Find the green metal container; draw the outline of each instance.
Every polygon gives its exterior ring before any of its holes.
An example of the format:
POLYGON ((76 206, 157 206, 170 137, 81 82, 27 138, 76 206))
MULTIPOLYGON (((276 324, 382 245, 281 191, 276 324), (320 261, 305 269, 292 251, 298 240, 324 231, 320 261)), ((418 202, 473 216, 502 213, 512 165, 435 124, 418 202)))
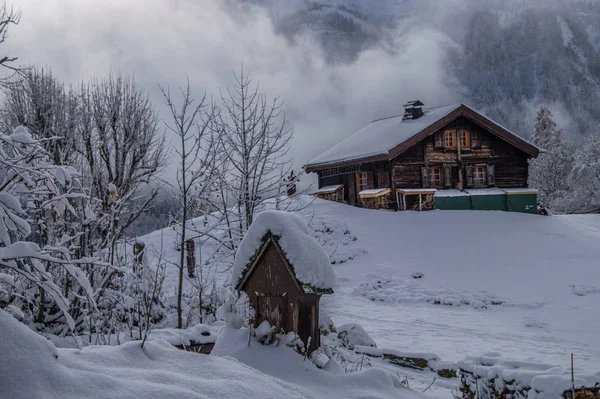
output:
POLYGON ((449 196, 435 197, 435 209, 444 210, 472 210, 471 197, 467 195, 462 196, 449 196))
POLYGON ((507 210, 511 212, 518 212, 536 214, 537 212, 537 193, 513 193, 509 192, 506 197, 507 199, 507 210))
POLYGON ((479 194, 471 195, 472 210, 488 210, 503 211, 507 211, 507 195, 504 193, 496 193, 492 194, 479 194))

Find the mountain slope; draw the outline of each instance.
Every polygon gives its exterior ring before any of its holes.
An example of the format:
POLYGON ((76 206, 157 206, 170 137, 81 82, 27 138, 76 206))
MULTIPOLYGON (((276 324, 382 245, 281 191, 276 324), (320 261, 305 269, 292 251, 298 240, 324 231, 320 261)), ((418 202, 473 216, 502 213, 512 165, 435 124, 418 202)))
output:
POLYGON ((600 125, 600 47, 600 2, 580 0, 554 0, 541 2, 518 0, 499 1, 487 0, 459 0, 450 2, 401 0, 295 0, 284 6, 274 0, 249 0, 249 2, 267 8, 279 32, 294 40, 309 32, 321 43, 328 62, 334 64, 353 63, 362 52, 375 46, 380 46, 394 52, 407 30, 437 29, 459 44, 460 50, 448 48, 447 80, 460 99, 471 103, 502 123, 525 136, 529 134, 536 107, 542 103, 550 105, 567 135, 577 142, 600 125))

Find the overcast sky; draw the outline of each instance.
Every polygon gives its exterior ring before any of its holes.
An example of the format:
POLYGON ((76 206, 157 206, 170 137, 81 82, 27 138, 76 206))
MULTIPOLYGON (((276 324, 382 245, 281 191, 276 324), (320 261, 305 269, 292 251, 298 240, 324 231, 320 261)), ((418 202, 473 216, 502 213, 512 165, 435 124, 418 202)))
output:
POLYGON ((285 103, 284 110, 295 132, 291 153, 297 166, 304 164, 323 150, 376 118, 400 113, 405 100, 420 98, 430 105, 447 103, 456 99, 446 88, 447 79, 444 66, 444 48, 453 44, 446 37, 420 23, 414 31, 404 32, 394 55, 379 49, 367 50, 354 64, 330 66, 323 61, 321 49, 308 34, 292 46, 285 38, 275 34, 269 17, 257 8, 232 13, 224 9, 220 0, 19 0, 14 5, 22 10, 22 22, 12 29, 5 49, 7 53, 18 57, 21 64, 35 63, 50 68, 58 78, 68 83, 76 83, 117 70, 135 75, 137 81, 146 87, 159 111, 162 106, 157 84, 176 86, 184 84, 187 75, 198 94, 205 90, 218 96, 218 89, 232 85, 232 72, 239 69, 242 62, 254 81, 260 82, 263 91, 271 96, 281 95, 285 103))

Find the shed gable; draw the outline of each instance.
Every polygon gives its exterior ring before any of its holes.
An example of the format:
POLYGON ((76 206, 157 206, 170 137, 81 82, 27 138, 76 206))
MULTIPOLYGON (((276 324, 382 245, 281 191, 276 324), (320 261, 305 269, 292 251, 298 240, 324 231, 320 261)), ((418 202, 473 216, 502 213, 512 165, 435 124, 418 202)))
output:
POLYGON ((265 241, 246 271, 237 287, 238 290, 245 290, 253 292, 270 293, 282 294, 293 291, 299 295, 303 291, 290 265, 285 256, 271 235, 265 241))

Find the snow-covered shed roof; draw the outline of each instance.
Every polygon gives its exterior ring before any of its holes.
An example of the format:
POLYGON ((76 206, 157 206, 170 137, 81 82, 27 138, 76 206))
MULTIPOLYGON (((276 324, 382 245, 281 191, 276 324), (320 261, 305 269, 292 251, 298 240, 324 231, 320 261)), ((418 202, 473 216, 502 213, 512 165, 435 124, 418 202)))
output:
POLYGON ((323 169, 323 166, 332 167, 353 163, 353 161, 369 162, 385 160, 390 160, 459 117, 465 116, 511 144, 519 148, 532 156, 537 156, 539 151, 537 147, 464 104, 453 104, 444 106, 423 108, 424 115, 416 119, 403 120, 403 115, 375 120, 365 127, 332 147, 310 161, 306 166, 308 172, 323 169))
POLYGON ((272 237, 279 246, 287 260, 301 288, 307 293, 330 292, 335 284, 335 275, 328 256, 318 242, 312 237, 311 232, 305 221, 299 216, 293 213, 280 211, 264 211, 257 215, 241 243, 237 251, 232 273, 232 283, 240 289, 245 276, 250 274, 257 261, 263 246, 268 244, 268 239, 272 237))

